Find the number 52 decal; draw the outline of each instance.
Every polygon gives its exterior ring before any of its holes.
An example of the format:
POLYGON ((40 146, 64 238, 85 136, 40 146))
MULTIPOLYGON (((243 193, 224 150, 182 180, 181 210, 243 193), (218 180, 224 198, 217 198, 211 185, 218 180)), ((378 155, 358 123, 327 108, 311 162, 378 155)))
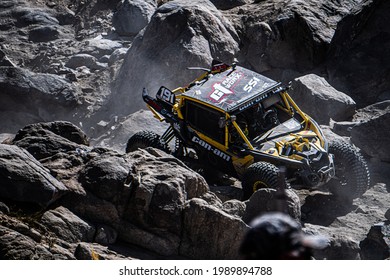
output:
POLYGON ((260 80, 258 78, 254 77, 244 86, 243 90, 249 93, 258 83, 260 80))

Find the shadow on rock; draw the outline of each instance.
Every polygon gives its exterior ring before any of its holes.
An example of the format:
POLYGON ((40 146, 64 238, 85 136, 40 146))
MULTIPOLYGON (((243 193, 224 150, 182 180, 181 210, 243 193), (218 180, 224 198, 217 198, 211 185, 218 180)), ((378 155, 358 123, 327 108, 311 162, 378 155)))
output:
POLYGON ((337 217, 345 215, 358 207, 349 202, 341 201, 330 194, 324 193, 316 193, 306 197, 305 201, 302 205, 301 209, 302 217, 302 222, 307 223, 325 226, 329 226, 337 217))

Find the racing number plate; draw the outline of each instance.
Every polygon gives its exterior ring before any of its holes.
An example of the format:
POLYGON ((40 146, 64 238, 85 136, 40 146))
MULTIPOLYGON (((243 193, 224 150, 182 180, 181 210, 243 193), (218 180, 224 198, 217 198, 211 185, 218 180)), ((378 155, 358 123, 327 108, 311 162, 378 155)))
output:
POLYGON ((170 105, 174 105, 175 103, 175 94, 168 89, 162 86, 157 93, 156 96, 157 99, 162 101, 170 105))

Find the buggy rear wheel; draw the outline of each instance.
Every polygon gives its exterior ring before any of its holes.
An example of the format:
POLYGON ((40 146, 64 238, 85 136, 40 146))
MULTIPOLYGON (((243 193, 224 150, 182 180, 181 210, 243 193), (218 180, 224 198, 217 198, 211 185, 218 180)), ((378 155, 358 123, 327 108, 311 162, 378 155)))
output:
POLYGON ((332 142, 329 147, 329 153, 334 154, 335 176, 329 183, 329 190, 335 195, 342 199, 350 201, 355 198, 360 197, 366 192, 370 184, 370 176, 366 161, 354 146, 344 142, 332 142))
POLYGON ((131 136, 127 143, 126 149, 126 153, 128 153, 136 150, 139 148, 144 148, 151 147, 159 149, 164 151, 168 153, 170 153, 169 147, 166 144, 162 143, 159 135, 151 131, 140 131, 131 136))
POLYGON ((274 165, 267 162, 256 162, 249 166, 243 176, 242 180, 243 200, 247 200, 253 193, 259 189, 264 188, 269 188, 278 189, 279 185, 278 184, 278 175, 279 177, 278 168, 274 165))

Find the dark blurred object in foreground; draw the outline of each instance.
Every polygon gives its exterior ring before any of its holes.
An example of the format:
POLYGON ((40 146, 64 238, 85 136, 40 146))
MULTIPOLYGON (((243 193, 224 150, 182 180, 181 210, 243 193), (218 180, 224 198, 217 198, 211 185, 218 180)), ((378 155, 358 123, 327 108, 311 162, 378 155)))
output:
POLYGON ((251 228, 247 233, 241 245, 240 252, 244 259, 252 259, 273 260, 284 259, 288 260, 299 259, 307 260, 312 259, 312 249, 322 249, 328 246, 329 241, 325 238, 321 236, 309 235, 303 233, 299 224, 288 215, 276 212, 274 213, 267 213, 257 218, 250 224, 251 228))

